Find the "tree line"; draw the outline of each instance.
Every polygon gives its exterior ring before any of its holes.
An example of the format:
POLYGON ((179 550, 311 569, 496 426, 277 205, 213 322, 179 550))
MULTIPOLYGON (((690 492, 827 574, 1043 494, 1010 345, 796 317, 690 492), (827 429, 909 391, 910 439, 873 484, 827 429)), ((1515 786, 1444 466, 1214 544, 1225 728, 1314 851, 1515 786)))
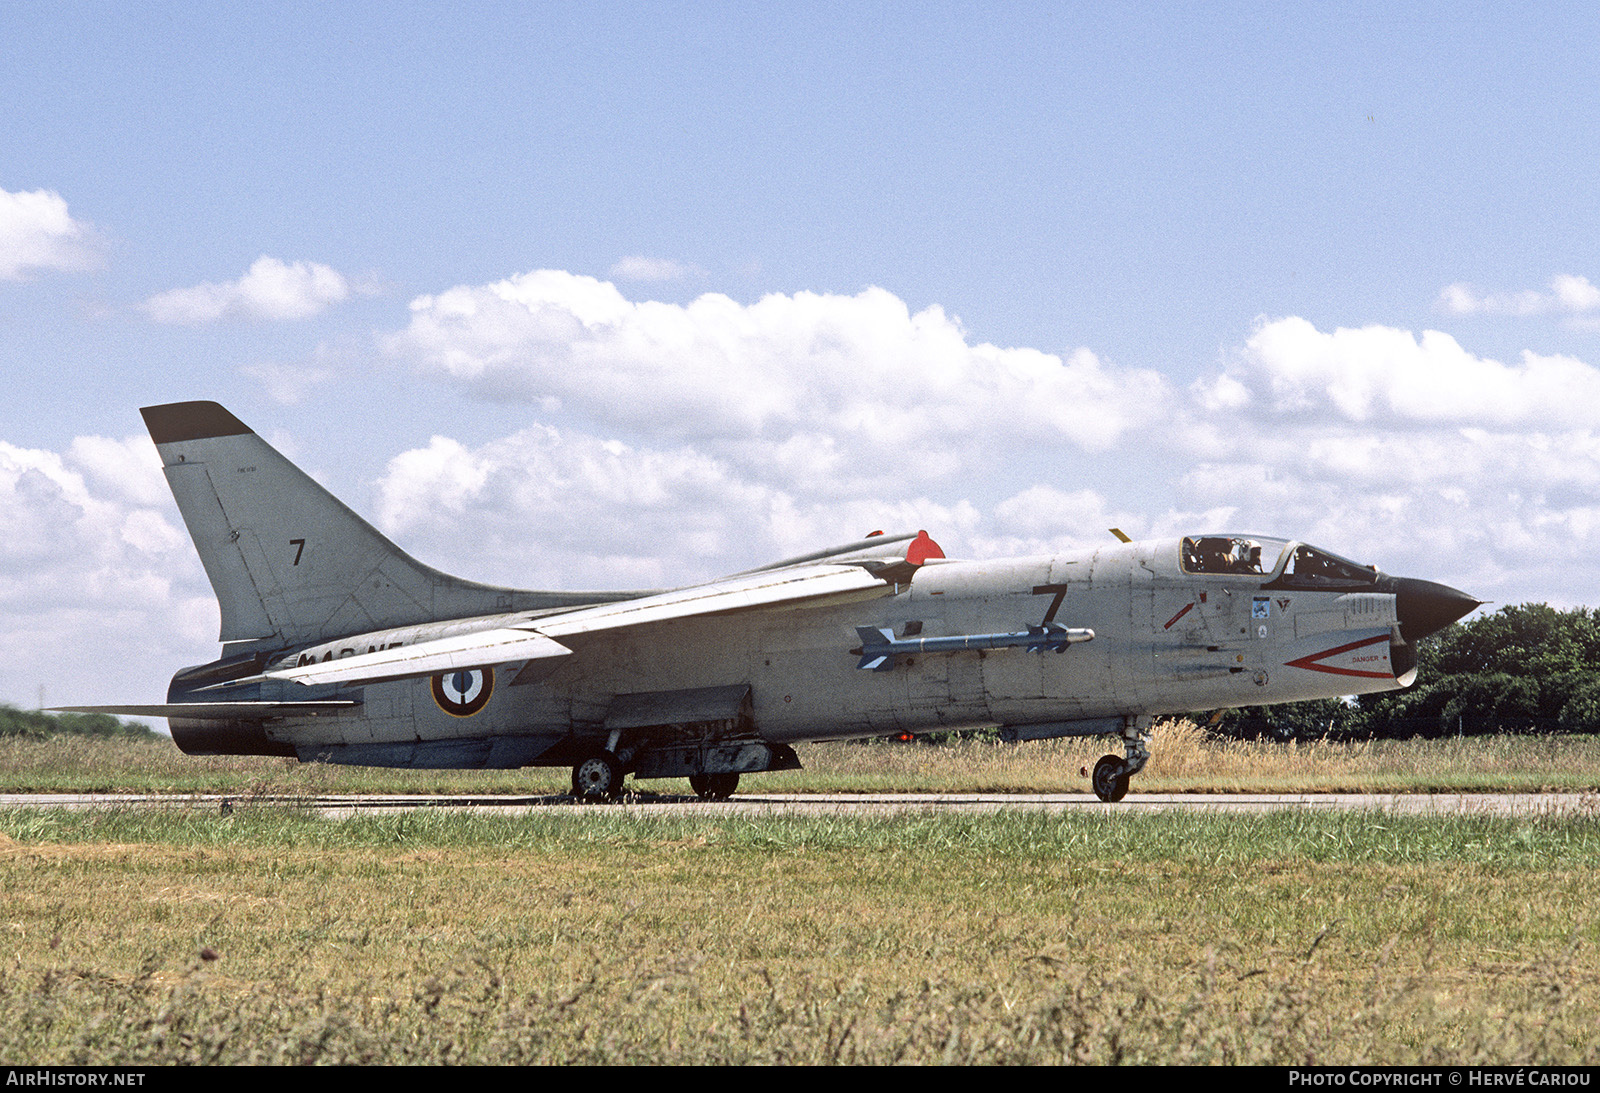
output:
POLYGON ((55 714, 42 711, 23 710, 8 704, 0 704, 0 737, 23 737, 40 739, 60 735, 70 735, 109 738, 155 739, 159 734, 140 724, 122 721, 107 714, 55 714))
POLYGON ((1600 612, 1589 608, 1556 609, 1542 603, 1511 606, 1451 626, 1419 642, 1417 682, 1409 689, 1361 696, 1352 704, 1337 699, 1228 711, 1212 723, 1214 731, 1228 735, 1310 738, 1433 737, 1498 733, 1600 733, 1600 612))

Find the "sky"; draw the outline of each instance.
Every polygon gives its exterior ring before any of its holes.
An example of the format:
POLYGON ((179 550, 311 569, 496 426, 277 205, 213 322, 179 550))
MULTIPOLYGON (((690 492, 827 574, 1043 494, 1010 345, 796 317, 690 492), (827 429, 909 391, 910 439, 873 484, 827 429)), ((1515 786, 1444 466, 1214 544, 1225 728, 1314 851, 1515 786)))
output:
POLYGON ((927 529, 952 557, 1092 551, 1118 526, 1137 538, 1231 530, 1306 540, 1396 574, 1442 581, 1498 604, 1600 605, 1600 12, 1585 4, 1114 4, 9 4, 0 10, 0 374, 11 397, 0 401, 0 701, 21 705, 159 702, 175 669, 216 657, 217 611, 137 409, 191 398, 218 400, 419 559, 467 578, 534 589, 655 587, 695 582, 885 529, 927 529))

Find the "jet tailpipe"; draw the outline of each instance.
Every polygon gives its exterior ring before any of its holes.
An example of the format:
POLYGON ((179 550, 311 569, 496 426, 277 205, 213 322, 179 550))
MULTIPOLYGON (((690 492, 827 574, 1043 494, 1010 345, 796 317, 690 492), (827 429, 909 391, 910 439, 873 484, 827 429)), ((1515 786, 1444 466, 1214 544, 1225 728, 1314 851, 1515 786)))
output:
POLYGON ((174 742, 187 755, 259 755, 296 757, 294 746, 267 738, 260 721, 238 718, 203 718, 169 717, 169 726, 174 742))

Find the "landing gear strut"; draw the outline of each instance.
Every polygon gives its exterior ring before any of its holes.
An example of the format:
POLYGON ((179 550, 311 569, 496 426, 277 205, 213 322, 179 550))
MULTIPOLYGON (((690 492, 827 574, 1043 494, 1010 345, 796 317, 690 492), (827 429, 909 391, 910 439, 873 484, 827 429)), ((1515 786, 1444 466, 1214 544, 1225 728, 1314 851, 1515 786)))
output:
POLYGON ((1095 765, 1091 781, 1094 792, 1101 801, 1111 803, 1122 800, 1128 791, 1130 777, 1143 769, 1150 757, 1148 749, 1152 720, 1149 716, 1127 717, 1122 732, 1125 745, 1126 760, 1112 755, 1103 756, 1095 765))
POLYGON ((581 800, 612 800, 620 794, 623 777, 621 763, 611 751, 596 751, 573 766, 572 787, 573 795, 581 800))
POLYGON ((740 775, 736 772, 729 773, 704 773, 689 775, 689 781, 692 789, 702 800, 715 801, 725 800, 736 791, 740 775))

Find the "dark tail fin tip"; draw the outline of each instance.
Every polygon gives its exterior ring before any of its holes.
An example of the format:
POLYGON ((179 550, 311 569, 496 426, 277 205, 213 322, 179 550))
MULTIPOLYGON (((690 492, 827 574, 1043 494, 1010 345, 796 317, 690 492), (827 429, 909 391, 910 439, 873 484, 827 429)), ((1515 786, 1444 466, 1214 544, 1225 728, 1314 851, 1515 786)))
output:
POLYGON ((252 430, 219 404, 211 401, 191 401, 142 408, 141 412, 153 440, 157 445, 169 443, 216 437, 250 434, 252 430))

